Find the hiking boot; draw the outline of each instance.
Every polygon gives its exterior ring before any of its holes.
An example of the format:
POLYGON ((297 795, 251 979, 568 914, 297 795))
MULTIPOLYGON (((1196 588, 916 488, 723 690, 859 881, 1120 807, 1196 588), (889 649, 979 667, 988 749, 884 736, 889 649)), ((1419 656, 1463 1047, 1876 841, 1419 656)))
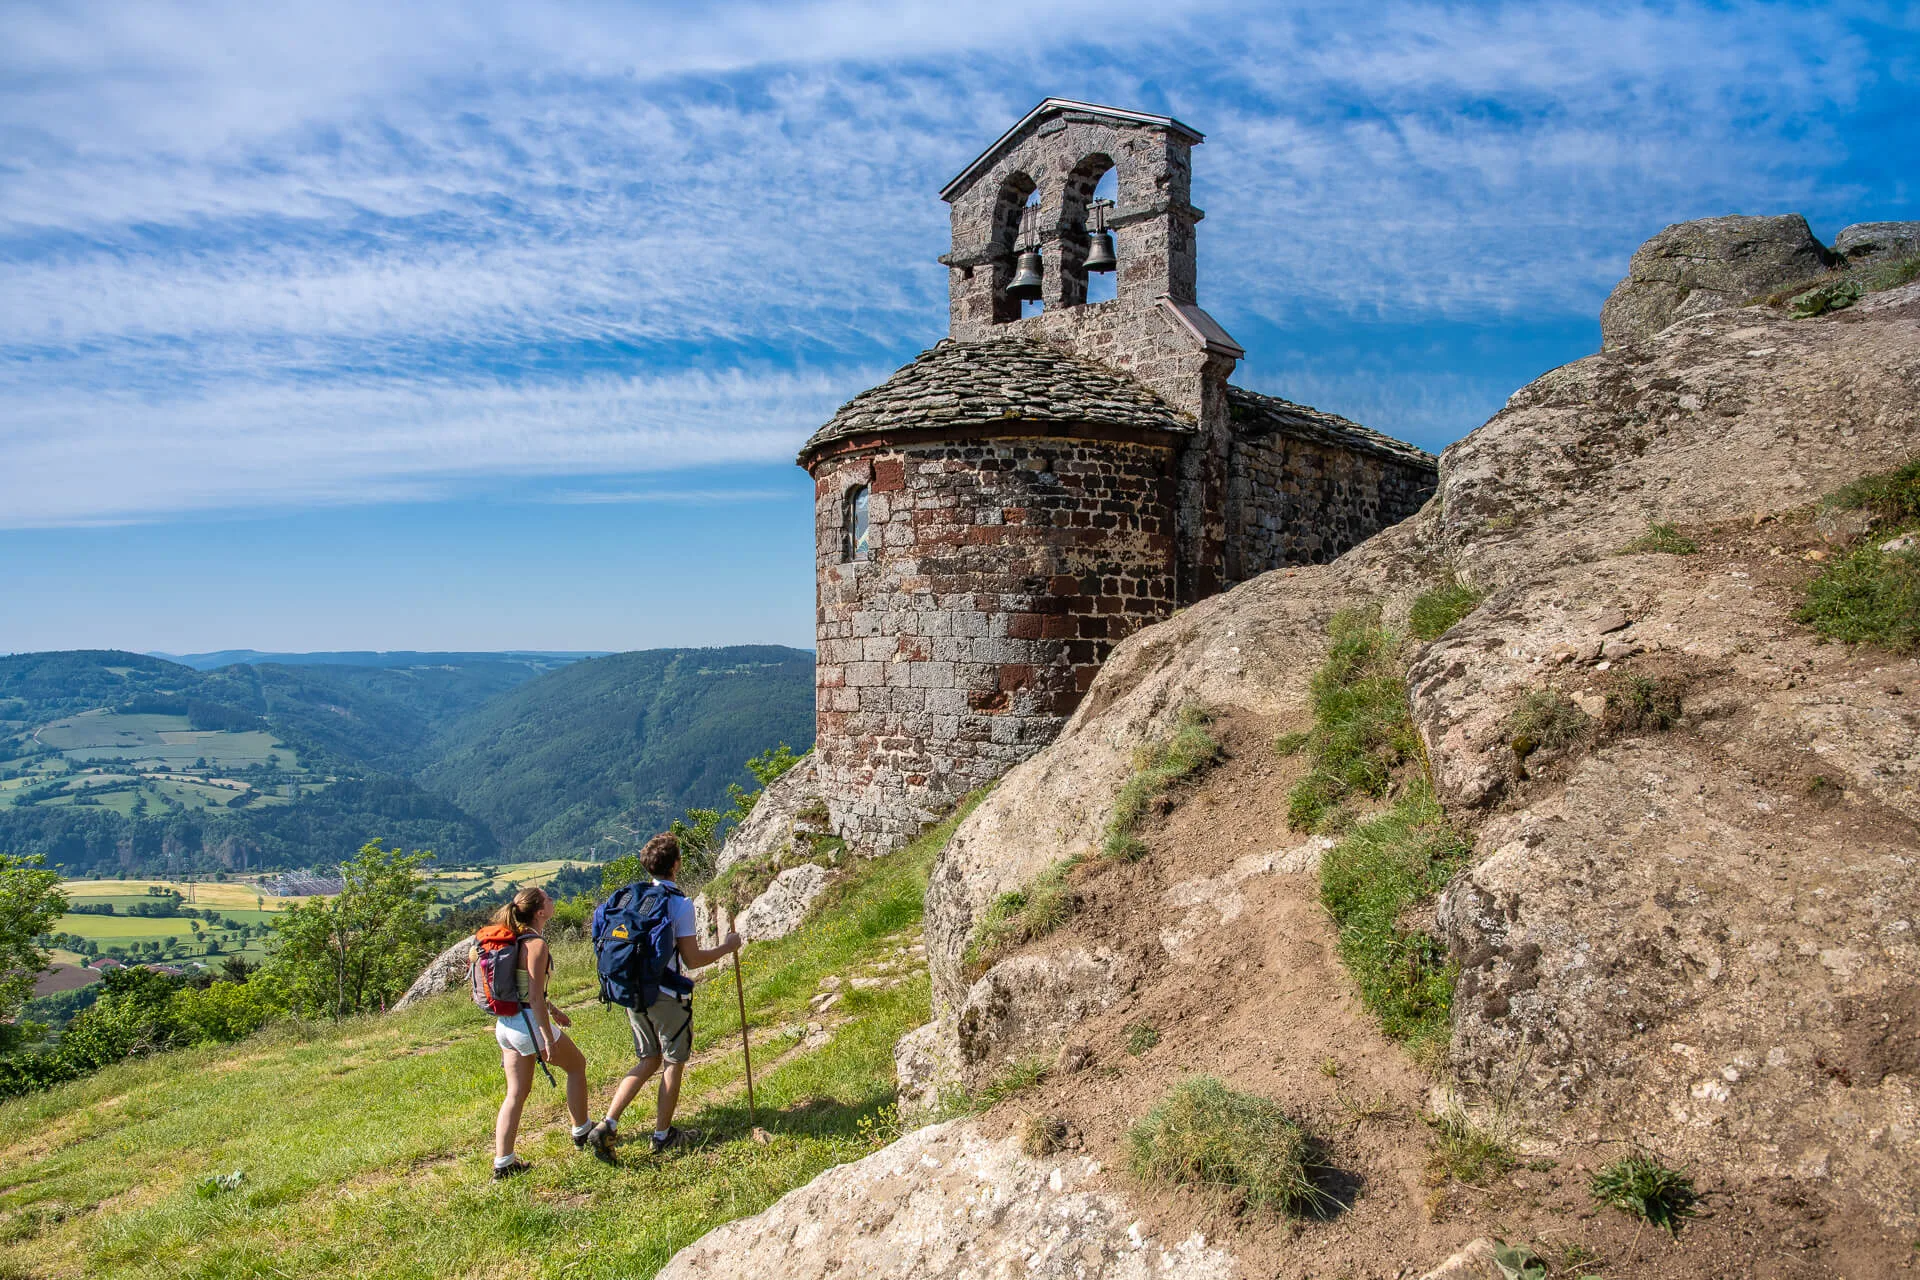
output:
POLYGON ((522 1160, 516 1154, 511 1163, 503 1166, 495 1165, 492 1171, 492 1180, 503 1180, 515 1174, 532 1169, 532 1165, 522 1160))
POLYGON ((690 1147, 698 1143, 701 1135, 699 1130, 691 1129, 683 1129, 677 1126, 670 1126, 664 1137, 650 1135, 650 1149, 652 1154, 659 1154, 672 1148, 690 1147))
POLYGON ((596 1158, 604 1162, 611 1164, 616 1162, 612 1149, 615 1131, 603 1120, 595 1123, 589 1132, 576 1142, 591 1151, 596 1158))

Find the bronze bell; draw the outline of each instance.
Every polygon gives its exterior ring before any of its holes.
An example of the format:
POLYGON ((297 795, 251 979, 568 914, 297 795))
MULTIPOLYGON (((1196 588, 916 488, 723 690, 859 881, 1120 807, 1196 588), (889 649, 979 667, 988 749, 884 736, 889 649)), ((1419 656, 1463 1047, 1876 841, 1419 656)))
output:
POLYGON ((1089 272, 1111 272, 1117 269, 1117 259, 1113 236, 1110 231, 1101 230, 1091 233, 1089 250, 1085 263, 1085 270, 1089 272))
POLYGON ((1037 300, 1043 296, 1043 280, 1040 253, 1036 248, 1029 248, 1022 251, 1017 259, 1015 275, 1007 287, 1006 292, 1009 298, 1021 300, 1037 300))

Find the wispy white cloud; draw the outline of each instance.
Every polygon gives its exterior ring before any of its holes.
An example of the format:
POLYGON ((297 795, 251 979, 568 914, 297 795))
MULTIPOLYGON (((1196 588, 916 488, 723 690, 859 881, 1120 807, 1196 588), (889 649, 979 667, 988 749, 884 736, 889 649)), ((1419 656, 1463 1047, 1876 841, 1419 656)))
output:
POLYGON ((781 501, 791 499, 794 492, 769 489, 668 489, 657 488, 642 490, 557 490, 545 496, 544 501, 565 505, 644 504, 691 505, 720 505, 745 502, 781 501))
POLYGON ((834 405, 944 330, 944 179, 1037 98, 1051 92, 1171 110, 1210 134, 1196 161, 1205 302, 1226 321, 1298 337, 1303 351, 1255 352, 1299 400, 1324 387, 1393 419, 1469 427, 1508 391, 1467 370, 1413 385, 1313 362, 1314 317, 1400 326, 1590 316, 1636 241, 1668 220, 1709 212, 1845 205, 1831 122, 1878 73, 1873 47, 1849 28, 1850 9, 1381 4, 1357 24, 1342 7, 1169 6, 1130 1, 944 6, 844 0, 741 6, 346 3, 292 11, 237 5, 13 6, 0 59, 0 519, 14 525, 140 518, 199 508, 435 497, 479 475, 585 476, 786 455, 834 405))

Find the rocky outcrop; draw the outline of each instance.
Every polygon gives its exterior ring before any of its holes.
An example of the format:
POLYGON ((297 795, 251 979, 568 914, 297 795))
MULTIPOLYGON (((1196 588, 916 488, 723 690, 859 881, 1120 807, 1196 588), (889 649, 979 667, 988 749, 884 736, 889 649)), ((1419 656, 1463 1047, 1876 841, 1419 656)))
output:
POLYGON ((1022 1155, 1011 1140, 990 1141, 965 1121, 921 1129, 875 1154, 822 1175, 757 1215, 719 1228, 683 1250, 659 1273, 661 1280, 731 1280, 744 1276, 807 1280, 848 1277, 940 1277, 944 1280, 994 1280, 1015 1275, 1040 1280, 1231 1280, 1239 1273, 1234 1258, 1195 1235, 1171 1244, 1146 1235, 1122 1199, 1096 1185, 1101 1167, 1082 1155, 1042 1163, 1022 1155))
POLYGON ((1604 348, 1645 341, 1679 319, 1741 305, 1784 286, 1816 277, 1836 264, 1835 256, 1815 239, 1801 214, 1776 216, 1730 216, 1673 224, 1640 247, 1631 258, 1628 275, 1607 299, 1600 314, 1604 348))
POLYGON ((831 873, 825 867, 808 863, 791 867, 779 873, 767 889, 754 899, 734 920, 733 927, 747 941, 766 941, 785 937, 800 925, 810 907, 827 888, 831 873))
POLYGON ((471 936, 462 936, 431 961, 402 996, 392 1007, 391 1012, 403 1010, 426 999, 464 986, 467 981, 472 940, 471 936))
POLYGON ((1875 264, 1920 255, 1920 221, 1858 223, 1845 229, 1836 238, 1833 251, 1850 264, 1875 264))
POLYGON ((765 787, 744 820, 730 832, 716 861, 715 874, 724 873, 739 864, 761 860, 776 864, 790 851, 797 832, 805 833, 825 830, 821 823, 807 816, 817 808, 824 812, 817 783, 814 753, 809 753, 765 787))
MULTIPOLYGON (((962 966, 965 943, 985 906, 1059 859, 1090 850, 1135 753, 1191 701, 1301 724, 1328 617, 1344 604, 1370 602, 1399 619, 1417 592, 1448 572, 1490 592, 1478 610, 1413 659, 1414 713, 1444 799, 1475 834, 1474 867, 1445 897, 1438 927, 1463 967, 1450 1061, 1463 1082, 1494 1088, 1545 1134, 1633 1136, 1679 1155, 1790 1177, 1819 1177, 1871 1204, 1887 1223, 1910 1219, 1920 1198, 1920 1101, 1897 1053, 1862 1029, 1905 1024, 1920 923, 1920 720, 1911 709, 1920 665, 1816 642, 1792 620, 1792 590, 1767 583, 1768 542, 1807 526, 1780 523, 1861 474, 1897 466, 1920 446, 1920 284, 1873 295, 1839 316, 1799 321, 1760 307, 1681 318, 1652 343, 1602 353, 1546 374, 1442 458, 1441 492, 1424 511, 1331 564, 1270 573, 1123 642, 1056 744, 1013 770, 957 832, 934 870, 927 904, 939 1056, 954 1067, 1003 1059, 998 1020, 961 1014, 979 1005, 962 966), (1558 695, 1592 723, 1579 748, 1516 759, 1512 714, 1530 694, 1558 695), (1624 552, 1654 521, 1746 531, 1762 562, 1624 552), (1675 689, 1679 716, 1663 728, 1611 723, 1607 694, 1628 677, 1675 689)), ((1061 1024, 1026 1006, 1007 1034, 1061 1024)), ((1195 898, 1230 902, 1229 885, 1192 886, 1195 898)))

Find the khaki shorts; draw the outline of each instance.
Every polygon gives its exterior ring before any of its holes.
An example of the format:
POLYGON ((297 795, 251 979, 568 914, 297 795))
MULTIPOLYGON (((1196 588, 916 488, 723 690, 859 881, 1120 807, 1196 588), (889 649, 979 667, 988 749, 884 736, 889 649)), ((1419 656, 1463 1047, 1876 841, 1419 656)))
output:
POLYGON ((668 1063, 686 1063, 690 1056, 692 1012, 690 1000, 685 1001, 663 992, 647 1010, 628 1009, 627 1013, 632 1031, 637 1059, 644 1060, 662 1055, 668 1063))

